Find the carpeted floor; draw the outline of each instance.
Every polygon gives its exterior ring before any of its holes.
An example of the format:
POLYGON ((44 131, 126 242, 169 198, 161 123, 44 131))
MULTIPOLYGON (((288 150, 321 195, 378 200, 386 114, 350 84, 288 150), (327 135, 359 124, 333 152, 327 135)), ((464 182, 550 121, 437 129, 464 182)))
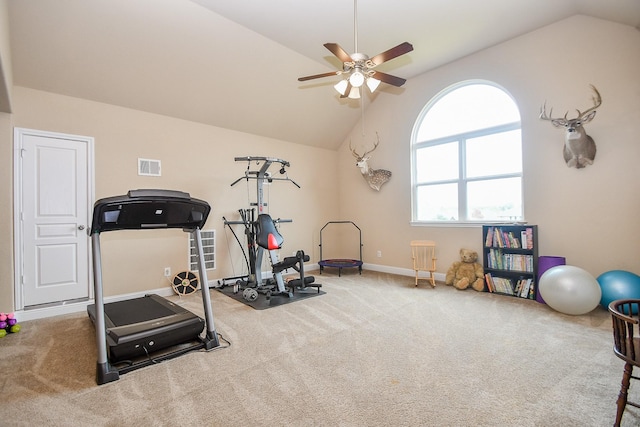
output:
MULTIPOLYGON (((100 386, 95 385, 95 343, 92 323, 84 313, 22 323, 22 332, 0 339, 0 426, 173 426, 178 425, 241 426, 612 426, 623 364, 612 352, 611 319, 602 307, 585 316, 567 316, 535 302, 467 290, 462 292, 443 285, 413 287, 413 278, 366 271, 361 275, 342 272, 342 276, 324 274, 320 277, 325 295, 265 310, 255 310, 211 289, 216 328, 233 345, 209 352, 196 352, 122 375, 118 381, 100 386)), ((196 293, 175 301, 202 316, 200 294, 196 293)), ((623 418, 623 426, 640 426, 640 412, 630 407, 623 418)), ((638 396, 632 384, 631 397, 638 396)))

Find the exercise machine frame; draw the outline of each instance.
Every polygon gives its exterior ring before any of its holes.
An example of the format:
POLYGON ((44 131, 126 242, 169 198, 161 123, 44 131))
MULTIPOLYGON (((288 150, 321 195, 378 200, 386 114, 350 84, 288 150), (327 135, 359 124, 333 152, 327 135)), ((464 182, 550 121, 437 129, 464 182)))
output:
POLYGON ((256 202, 251 204, 254 208, 239 211, 242 221, 230 221, 223 217, 225 225, 229 227, 242 248, 240 241, 230 225, 240 224, 244 225, 249 255, 243 252, 248 270, 248 275, 225 278, 218 282, 224 287, 228 281, 234 281, 234 292, 243 291, 246 300, 256 299, 258 293, 264 294, 268 299, 274 295, 291 297, 294 289, 304 290, 308 285, 315 288, 319 291, 320 284, 313 284, 315 279, 311 276, 304 276, 304 262, 311 259, 300 250, 292 257, 286 257, 280 262, 277 250, 281 247, 283 240, 276 227, 278 223, 293 222, 289 219, 273 219, 265 211, 266 204, 264 200, 264 182, 289 181, 300 189, 298 184, 287 176, 283 177, 275 177, 267 171, 274 164, 280 164, 279 174, 286 175, 286 168, 290 166, 289 162, 280 158, 266 157, 247 156, 233 158, 237 162, 246 161, 248 165, 244 175, 233 182, 231 187, 243 180, 256 180, 256 202), (265 250, 268 254, 272 267, 272 278, 264 280, 262 276, 262 263, 265 250), (281 272, 291 267, 298 272, 301 278, 285 283, 281 272), (250 170, 253 162, 261 167, 257 170, 250 170))

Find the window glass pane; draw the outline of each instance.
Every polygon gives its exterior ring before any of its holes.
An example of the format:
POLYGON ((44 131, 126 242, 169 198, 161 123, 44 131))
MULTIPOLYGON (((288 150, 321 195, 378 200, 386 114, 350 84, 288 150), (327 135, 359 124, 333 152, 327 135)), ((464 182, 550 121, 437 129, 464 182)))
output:
POLYGON ((467 186, 467 219, 474 221, 491 220, 508 221, 523 220, 522 203, 522 185, 520 176, 515 178, 511 178, 469 182, 467 186))
POLYGON ((453 90, 437 100, 424 117, 417 133, 417 142, 421 142, 509 123, 520 122, 519 110, 511 97, 501 89, 487 84, 469 84, 453 90))
POLYGON ((443 144, 417 149, 416 154, 417 183, 422 183, 455 179, 459 178, 458 142, 443 144))
POLYGON ((470 178, 502 174, 519 173, 522 171, 521 135, 521 130, 515 130, 480 137, 467 139, 466 150, 466 176, 470 178))
POLYGON ((457 184, 442 184, 438 185, 427 185, 418 187, 417 192, 417 220, 422 221, 454 221, 458 220, 458 197, 457 184))

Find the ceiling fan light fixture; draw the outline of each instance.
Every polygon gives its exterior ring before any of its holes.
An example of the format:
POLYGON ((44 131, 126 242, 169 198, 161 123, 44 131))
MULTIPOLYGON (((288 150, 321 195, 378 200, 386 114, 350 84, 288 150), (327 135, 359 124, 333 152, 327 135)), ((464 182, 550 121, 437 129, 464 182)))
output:
POLYGON ((342 96, 345 96, 348 85, 348 81, 349 80, 346 79, 342 80, 335 85, 334 86, 335 90, 342 96))
POLYGON ((372 94, 375 91, 381 82, 381 81, 372 77, 368 77, 366 80, 366 83, 368 87, 372 94))
POLYGON ((356 69, 356 70, 352 72, 349 78, 349 81, 353 87, 357 88, 361 87, 364 83, 365 81, 365 77, 363 73, 360 70, 356 69))
POLYGON ((357 87, 352 87, 351 90, 348 95, 348 98, 353 99, 359 99, 360 97, 360 89, 357 87))

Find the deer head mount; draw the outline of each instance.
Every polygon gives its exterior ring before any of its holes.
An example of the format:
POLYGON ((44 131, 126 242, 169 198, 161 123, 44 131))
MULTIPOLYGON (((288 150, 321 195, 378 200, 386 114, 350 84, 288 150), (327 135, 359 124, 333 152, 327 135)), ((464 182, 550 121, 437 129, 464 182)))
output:
POLYGON ((596 146, 594 141, 591 136, 587 135, 583 125, 589 122, 595 117, 596 109, 600 106, 602 102, 600 94, 594 85, 590 85, 594 93, 592 99, 593 103, 592 107, 583 112, 577 110, 577 117, 573 119, 567 119, 567 111, 563 117, 552 117, 552 108, 547 116, 546 110, 546 101, 540 110, 540 119, 550 121, 556 127, 561 127, 565 128, 565 142, 563 150, 563 156, 568 167, 582 168, 593 163, 596 153, 596 146))
POLYGON ((392 174, 390 171, 382 169, 370 169, 368 162, 370 158, 369 154, 375 150, 380 142, 378 134, 376 132, 377 139, 372 148, 361 155, 357 153, 355 149, 352 147, 350 141, 350 149, 353 155, 356 159, 356 166, 360 168, 362 176, 366 180, 370 187, 377 191, 379 191, 382 185, 390 179, 392 174))

